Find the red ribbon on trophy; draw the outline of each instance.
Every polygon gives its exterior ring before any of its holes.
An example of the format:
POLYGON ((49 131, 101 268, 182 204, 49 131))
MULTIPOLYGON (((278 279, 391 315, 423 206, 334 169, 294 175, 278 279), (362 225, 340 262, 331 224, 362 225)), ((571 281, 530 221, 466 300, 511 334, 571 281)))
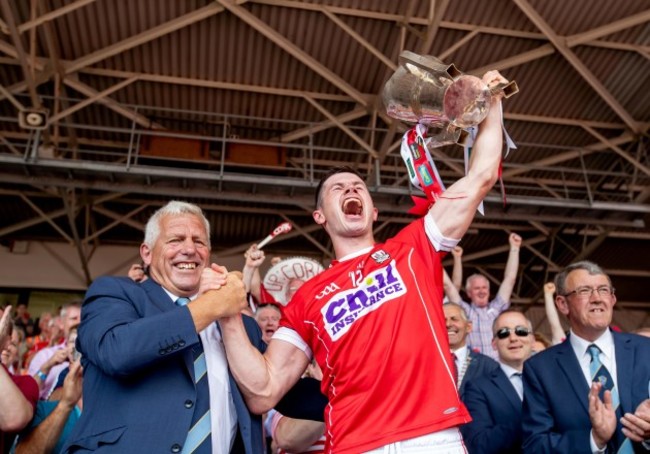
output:
POLYGON ((430 208, 445 190, 444 185, 433 160, 426 146, 425 134, 427 129, 426 125, 418 124, 406 132, 402 139, 400 153, 406 165, 411 183, 424 192, 426 199, 420 197, 412 196, 411 197, 415 205, 407 213, 424 216, 430 208))

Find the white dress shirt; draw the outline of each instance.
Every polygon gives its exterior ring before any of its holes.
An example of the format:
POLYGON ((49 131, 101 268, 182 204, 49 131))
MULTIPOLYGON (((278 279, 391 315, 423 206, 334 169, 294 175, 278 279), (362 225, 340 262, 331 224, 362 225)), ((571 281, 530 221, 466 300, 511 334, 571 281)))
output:
POLYGON ((612 334, 608 329, 602 335, 593 342, 590 342, 581 338, 571 331, 569 341, 577 358, 586 381, 590 388, 592 382, 590 370, 591 355, 588 350, 589 345, 595 344, 601 351, 599 356, 601 362, 607 369, 612 377, 615 386, 617 386, 617 372, 614 348, 614 342, 612 334))

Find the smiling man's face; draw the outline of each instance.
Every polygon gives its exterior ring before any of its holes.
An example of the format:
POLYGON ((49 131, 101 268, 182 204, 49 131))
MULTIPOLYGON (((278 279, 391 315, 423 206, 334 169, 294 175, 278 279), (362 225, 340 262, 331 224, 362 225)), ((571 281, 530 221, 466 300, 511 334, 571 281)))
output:
POLYGON ((472 322, 468 321, 462 312, 462 309, 454 304, 444 304, 443 307, 450 347, 452 351, 454 351, 464 346, 467 335, 470 333, 472 326, 472 322))
POLYGON ((164 215, 160 220, 160 233, 152 248, 145 244, 141 245, 141 256, 144 262, 149 268, 151 277, 168 291, 179 296, 188 297, 197 293, 199 289, 201 274, 209 260, 210 250, 204 224, 200 218, 192 214, 164 215))
POLYGON ((583 269, 576 269, 567 275, 565 287, 567 292, 566 296, 560 295, 556 296, 556 304, 560 312, 569 318, 570 324, 573 331, 582 338, 591 341, 597 339, 603 332, 607 330, 612 321, 613 309, 616 303, 616 296, 612 294, 608 296, 602 296, 596 291, 592 291, 588 297, 583 297, 573 292, 583 287, 588 287, 592 289, 611 285, 607 276, 602 274, 593 275, 583 269))

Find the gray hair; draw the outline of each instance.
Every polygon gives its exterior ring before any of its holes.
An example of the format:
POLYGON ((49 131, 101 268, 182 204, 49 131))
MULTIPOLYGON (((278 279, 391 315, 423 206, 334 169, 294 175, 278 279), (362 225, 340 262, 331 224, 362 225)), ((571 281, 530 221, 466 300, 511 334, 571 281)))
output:
POLYGON ((462 319, 467 322, 469 319, 466 311, 460 304, 452 302, 447 302, 443 304, 443 309, 447 306, 454 307, 458 308, 462 319))
POLYGON ((64 318, 67 314, 70 308, 74 307, 80 309, 81 309, 82 305, 82 303, 78 301, 72 301, 74 302, 65 303, 61 308, 59 313, 60 317, 64 318))
POLYGON ((611 287, 611 280, 600 266, 590 261, 581 261, 568 265, 563 271, 556 275, 554 280, 556 288, 557 295, 563 296, 567 293, 566 282, 567 277, 572 271, 579 270, 585 270, 591 275, 604 275, 607 279, 611 287))
POLYGON ((169 202, 158 210, 151 216, 146 224, 144 242, 149 247, 152 249, 160 234, 160 222, 162 218, 168 215, 180 215, 189 214, 198 217, 203 223, 206 231, 208 246, 210 245, 210 224, 199 206, 186 202, 173 200, 169 202))
POLYGON ((472 281, 476 279, 481 278, 485 279, 488 283, 488 287, 491 284, 484 274, 476 273, 471 275, 466 279, 465 289, 468 290, 470 286, 472 281))

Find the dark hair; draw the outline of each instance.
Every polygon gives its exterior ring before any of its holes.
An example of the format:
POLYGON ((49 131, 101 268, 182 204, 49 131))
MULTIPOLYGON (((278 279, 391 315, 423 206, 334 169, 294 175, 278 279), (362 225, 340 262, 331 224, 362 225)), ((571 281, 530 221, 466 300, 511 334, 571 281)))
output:
POLYGON ((357 176, 363 180, 362 175, 358 171, 347 165, 340 166, 334 167, 327 171, 322 177, 316 189, 315 196, 315 205, 317 209, 320 205, 321 201, 321 191, 324 184, 329 178, 337 174, 344 173, 349 173, 353 174, 357 176))
POLYGON ((590 275, 603 275, 607 278, 611 287, 611 280, 609 277, 599 265, 589 261, 581 261, 569 265, 561 272, 557 274, 554 280, 556 288, 557 295, 563 296, 567 293, 566 284, 566 279, 571 272, 577 270, 585 270, 590 275))

